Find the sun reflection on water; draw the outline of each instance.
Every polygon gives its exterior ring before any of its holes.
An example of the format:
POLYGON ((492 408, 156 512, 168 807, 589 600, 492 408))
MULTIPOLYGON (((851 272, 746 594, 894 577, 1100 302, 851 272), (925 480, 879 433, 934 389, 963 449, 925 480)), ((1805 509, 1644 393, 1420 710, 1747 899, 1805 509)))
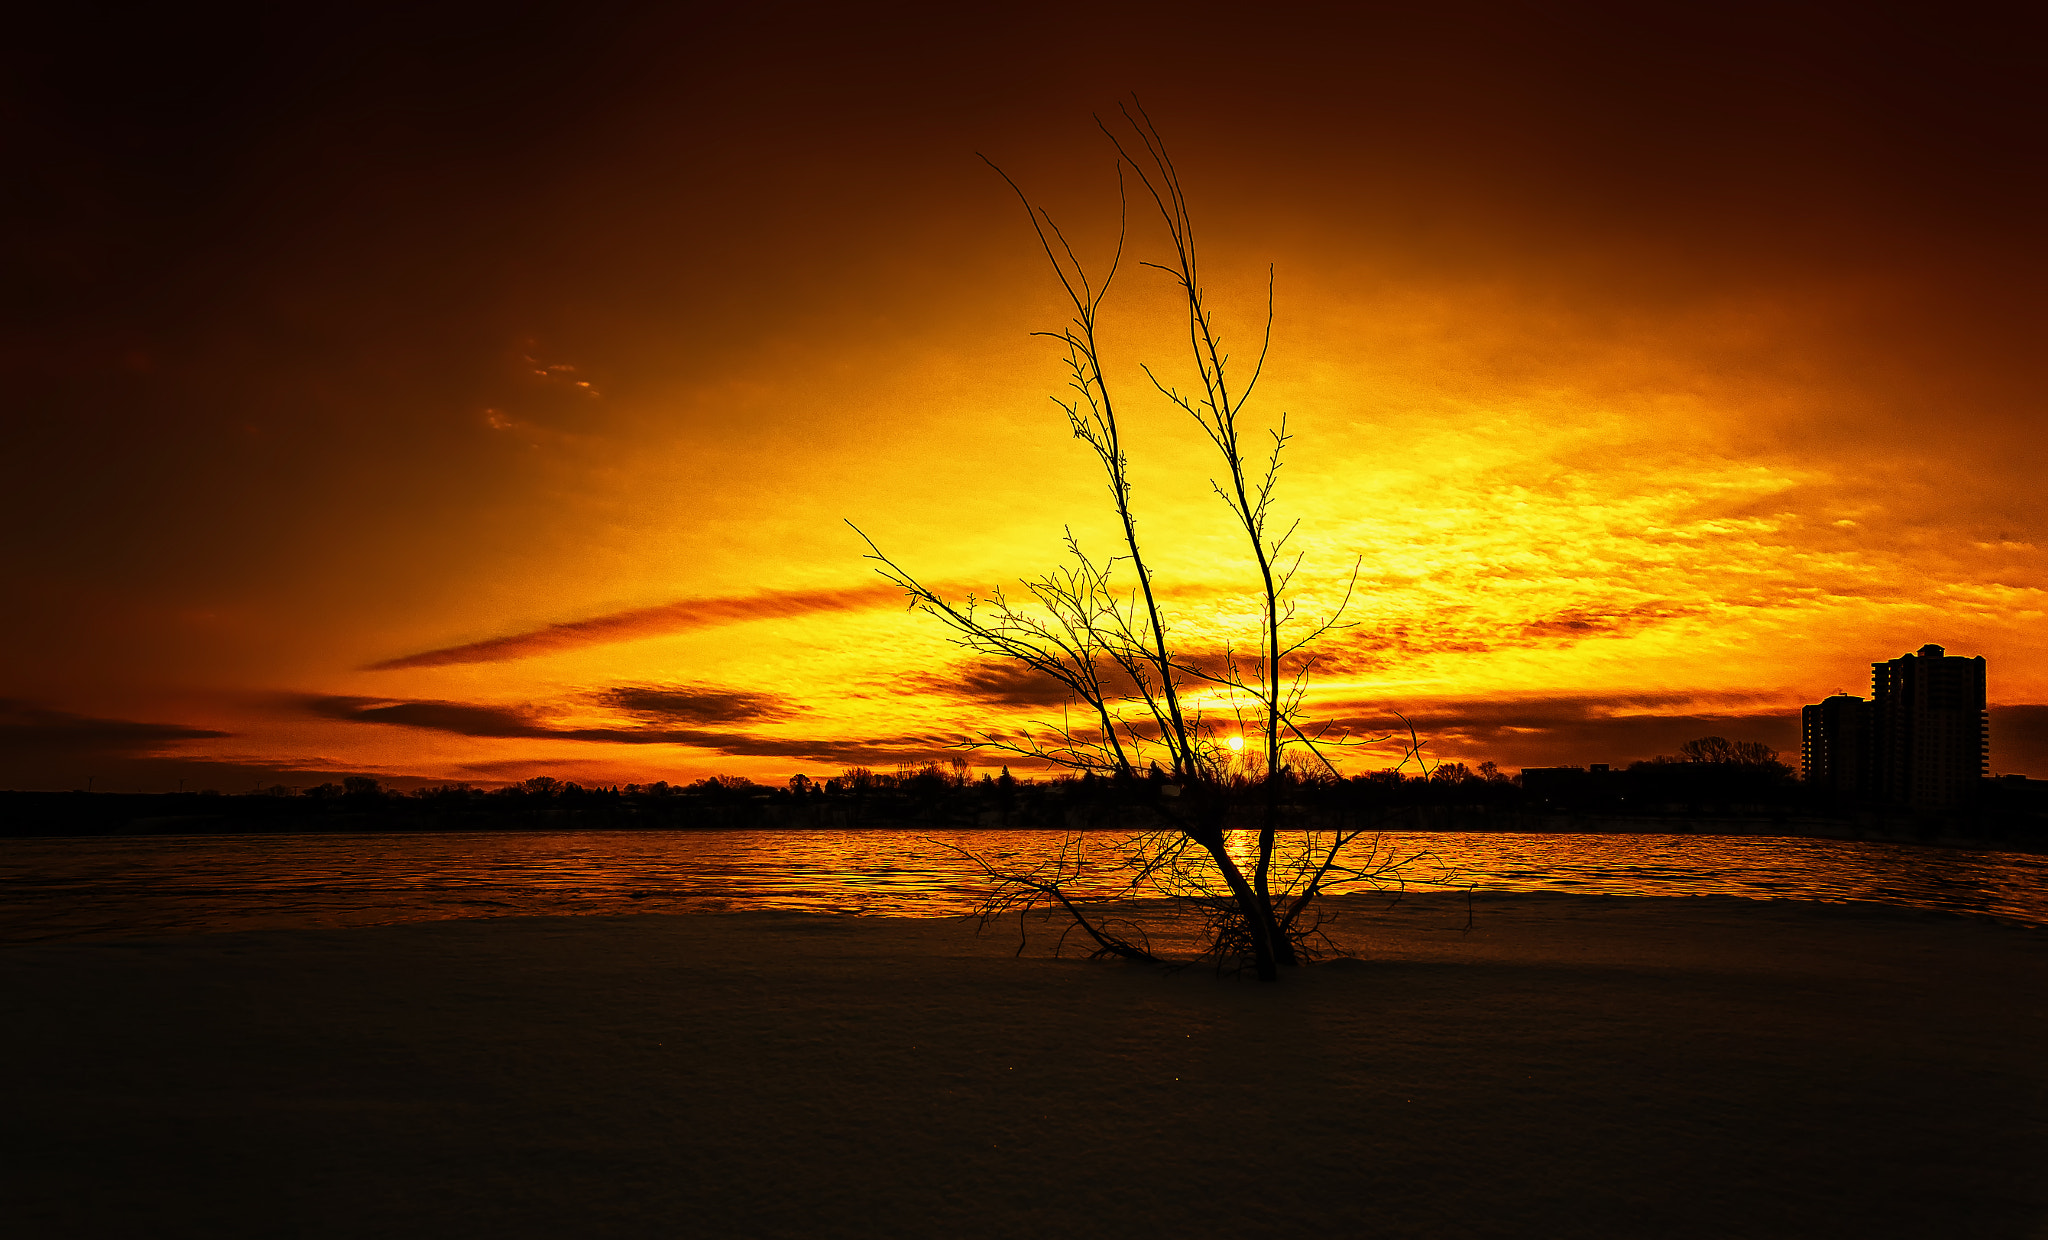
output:
MULTIPOLYGON (((1035 831, 919 831, 906 829, 809 832, 727 831, 210 836, 0 841, 0 941, 144 936, 238 929, 351 926, 475 917, 785 910, 838 914, 938 916, 968 912, 987 885, 958 847, 1027 866, 1059 846, 1059 833, 1035 831)), ((1408 859, 1401 878, 1411 890, 1568 891, 1582 894, 1867 900, 1914 908, 1989 914, 2032 925, 2048 925, 2048 858, 2025 854, 1967 852, 1875 843, 1768 837, 1389 832, 1378 842, 1381 854, 1408 859)), ((1248 860, 1255 837, 1239 832, 1232 852, 1248 860)), ((1089 841, 1106 853, 1119 836, 1101 832, 1089 841)))

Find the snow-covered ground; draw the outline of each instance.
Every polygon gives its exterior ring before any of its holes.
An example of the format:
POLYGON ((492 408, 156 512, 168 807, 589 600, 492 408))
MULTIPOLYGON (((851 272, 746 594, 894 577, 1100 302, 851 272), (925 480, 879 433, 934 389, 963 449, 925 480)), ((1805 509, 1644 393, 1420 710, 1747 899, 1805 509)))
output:
POLYGON ((1432 893, 1354 903, 1332 930, 1359 957, 1304 968, 1273 987, 1215 973, 1051 958, 1041 932, 1018 958, 1013 924, 980 934, 961 921, 797 914, 524 918, 16 946, 1 950, 1 1179, 10 1235, 377 1236, 1602 1236, 2033 1236, 2048 1222, 2048 932, 1864 905, 1524 894, 1475 897, 1432 893))

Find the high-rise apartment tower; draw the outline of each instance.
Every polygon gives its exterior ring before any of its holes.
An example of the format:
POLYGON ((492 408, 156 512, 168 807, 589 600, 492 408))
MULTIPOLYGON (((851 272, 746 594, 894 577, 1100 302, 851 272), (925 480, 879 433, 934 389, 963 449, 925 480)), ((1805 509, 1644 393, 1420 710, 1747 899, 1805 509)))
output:
POLYGON ((1928 644, 1915 653, 1873 665, 1870 742, 1876 795, 1887 801, 1921 807, 1951 806, 1967 800, 1988 771, 1988 723, 1985 659, 1947 656, 1942 646, 1928 644))
POLYGON ((1871 700, 1841 694, 1802 709, 1802 755, 1805 779, 1840 796, 1853 796, 1924 808, 1941 808, 1967 802, 1988 770, 1988 724, 1985 659, 1947 656, 1942 646, 1929 644, 1912 654, 1873 664, 1871 700))

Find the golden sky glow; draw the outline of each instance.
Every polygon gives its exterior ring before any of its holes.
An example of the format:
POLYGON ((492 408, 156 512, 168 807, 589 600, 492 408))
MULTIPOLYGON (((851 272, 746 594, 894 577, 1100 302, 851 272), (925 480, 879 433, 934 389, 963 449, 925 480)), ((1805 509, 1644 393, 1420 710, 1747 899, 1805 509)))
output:
MULTIPOLYGON (((223 787, 368 773, 392 780, 782 778, 940 757, 965 735, 1057 710, 1037 685, 960 659, 869 573, 848 518, 924 578, 982 590, 1050 567, 1064 525, 1107 552, 1104 493, 1046 396, 1061 385, 1058 291, 988 153, 1057 216, 1092 264, 1114 244, 1115 166, 1089 116, 1135 88, 1175 148, 1225 334, 1250 351, 1275 269, 1275 344, 1254 416, 1292 418, 1280 510, 1303 519, 1304 597, 1328 601, 1357 560, 1356 625, 1331 642, 1314 704, 1364 728, 1404 711, 1442 757, 1516 765, 1640 759, 1711 731, 1794 749, 1797 705, 1868 686, 1868 665, 1932 642, 1990 661, 1994 769, 2048 773, 2048 631, 2043 625, 2041 132, 2015 43, 1995 30, 1507 8, 1440 19, 1216 10, 1228 38, 1184 7, 1091 25, 1078 53, 1054 9, 983 21, 939 7, 875 14, 565 18, 528 29, 457 9, 312 34, 288 27, 47 32, 12 110, 13 166, 38 170, 15 204, 6 495, 12 604, 6 611, 6 786, 223 787), (1231 72, 1184 76, 1227 42, 1231 72)), ((1137 363, 1178 364, 1171 289, 1127 265, 1105 310, 1133 451, 1139 516, 1182 632, 1213 644, 1255 613, 1195 431, 1145 391, 1137 363)), ((1133 204, 1132 252, 1156 258, 1161 230, 1133 204)))

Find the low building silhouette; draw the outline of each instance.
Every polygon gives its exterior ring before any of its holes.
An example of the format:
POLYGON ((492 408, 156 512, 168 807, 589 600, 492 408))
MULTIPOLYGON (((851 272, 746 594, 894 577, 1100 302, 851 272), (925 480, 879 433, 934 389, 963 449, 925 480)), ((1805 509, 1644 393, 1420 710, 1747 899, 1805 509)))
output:
POLYGON ((1872 796, 1870 728, 1870 703, 1863 698, 1839 693, 1802 709, 1802 772, 1806 783, 1840 798, 1872 796))

